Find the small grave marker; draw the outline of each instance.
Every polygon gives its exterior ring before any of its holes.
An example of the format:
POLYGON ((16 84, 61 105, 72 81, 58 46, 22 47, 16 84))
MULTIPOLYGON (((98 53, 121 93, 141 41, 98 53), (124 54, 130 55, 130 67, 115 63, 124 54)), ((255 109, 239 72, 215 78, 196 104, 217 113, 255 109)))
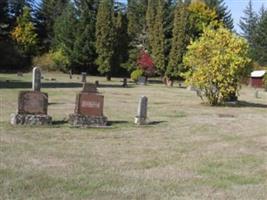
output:
POLYGON ((127 78, 124 78, 123 81, 123 85, 121 85, 125 88, 128 87, 127 78))
POLYGON ((87 73, 86 72, 82 72, 81 77, 82 75, 81 80, 81 82, 85 83, 86 81, 87 73))
POLYGON ((145 96, 141 96, 143 97, 140 97, 138 105, 137 116, 135 118, 135 124, 139 125, 143 125, 147 124, 147 110, 148 98, 145 96))

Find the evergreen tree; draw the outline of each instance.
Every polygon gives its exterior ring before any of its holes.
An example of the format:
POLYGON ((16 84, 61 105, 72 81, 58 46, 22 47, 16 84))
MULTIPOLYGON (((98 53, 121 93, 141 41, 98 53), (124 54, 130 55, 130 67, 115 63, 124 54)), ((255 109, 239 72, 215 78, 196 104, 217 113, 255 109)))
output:
POLYGON ((8 38, 9 26, 10 26, 9 22, 8 5, 8 0, 1 0, 0 3, 0 40, 7 40, 8 38))
POLYGON ((124 66, 128 59, 128 54, 127 47, 128 49, 129 40, 127 32, 127 18, 126 13, 123 13, 123 10, 118 10, 114 19, 115 23, 115 30, 114 49, 113 60, 112 65, 114 66, 113 69, 112 73, 117 74, 119 74, 123 67, 124 68, 126 67, 124 66))
POLYGON ((164 0, 157 0, 156 14, 154 23, 153 28, 154 40, 152 46, 152 53, 154 60, 154 64, 155 64, 159 74, 162 76, 164 75, 165 71, 165 63, 164 46, 165 42, 164 27, 164 0))
POLYGON ((253 10, 253 8, 252 1, 250 0, 248 5, 244 11, 244 17, 241 18, 239 25, 242 31, 241 35, 246 38, 250 46, 254 45, 253 44, 253 38, 254 32, 256 29, 257 24, 257 20, 258 16, 257 15, 253 10))
POLYGON ((259 16, 259 20, 257 24, 255 29, 253 29, 251 38, 250 36, 249 38, 250 40, 250 55, 258 64, 263 65, 267 65, 267 55, 266 51, 267 45, 267 13, 265 12, 261 12, 262 16, 259 16))
POLYGON ((128 7, 127 12, 128 26, 127 30, 129 38, 129 45, 128 49, 129 57, 128 61, 125 65, 125 68, 130 72, 136 69, 137 65, 136 63, 140 52, 142 49, 147 47, 146 23, 146 22, 147 0, 128 0, 128 7))
POLYGON ((112 59, 114 52, 114 36, 113 29, 114 31, 113 18, 113 9, 114 5, 113 0, 102 0, 99 5, 97 16, 96 27, 96 51, 98 55, 97 61, 98 67, 99 65, 98 69, 101 74, 105 74, 107 78, 107 80, 110 80, 111 76, 112 66, 112 59))
MULTIPOLYGON (((69 61, 71 66, 73 66, 75 62, 75 57, 73 52, 74 50, 74 44, 76 40, 77 22, 75 11, 74 7, 72 3, 69 3, 63 11, 62 15, 59 16, 56 20, 54 26, 54 33, 53 46, 54 50, 62 50, 63 52, 67 57, 69 61)), ((75 68, 72 69, 75 70, 75 68)))
POLYGON ((171 48, 172 36, 173 24, 174 16, 175 4, 173 0, 167 0, 165 1, 164 12, 164 27, 165 47, 165 58, 167 64, 168 62, 169 55, 171 48))
POLYGON ((175 10, 174 24, 173 31, 172 36, 173 34, 172 43, 172 47, 170 52, 169 61, 166 72, 166 76, 171 82, 175 79, 181 77, 181 73, 184 72, 183 59, 183 57, 186 52, 186 48, 189 43, 188 26, 188 17, 187 6, 180 0, 179 1, 175 10))
POLYGON ((84 0, 79 2, 79 4, 76 4, 78 9, 78 18, 79 20, 77 24, 76 35, 76 36, 73 55, 75 60, 76 66, 81 66, 79 67, 84 68, 80 70, 87 71, 92 71, 95 64, 96 51, 95 50, 95 30, 97 7, 97 2, 94 0, 84 0))
POLYGON ((147 48, 150 54, 151 53, 152 53, 153 46, 155 42, 155 32, 154 28, 156 20, 156 16, 157 0, 148 0, 148 2, 146 14, 146 30, 148 39, 148 43, 147 48))
POLYGON ((233 18, 232 20, 231 12, 228 8, 224 1, 225 0, 205 0, 205 3, 211 8, 216 10, 218 18, 218 20, 222 21, 228 29, 232 30, 234 27, 233 18))
POLYGON ((36 14, 37 22, 38 34, 40 38, 43 51, 47 51, 50 49, 54 35, 54 31, 53 30, 56 19, 60 16, 67 5, 69 1, 70 0, 41 0, 41 1, 37 9, 36 14))

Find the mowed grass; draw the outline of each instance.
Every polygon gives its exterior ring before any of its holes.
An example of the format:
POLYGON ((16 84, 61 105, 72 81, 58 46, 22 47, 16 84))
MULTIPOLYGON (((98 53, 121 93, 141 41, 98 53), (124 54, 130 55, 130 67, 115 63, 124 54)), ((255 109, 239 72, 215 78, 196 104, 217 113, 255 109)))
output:
POLYGON ((49 94, 49 113, 53 118, 54 122, 53 126, 39 127, 12 127, 9 123, 10 114, 16 112, 18 92, 26 89, 19 89, 21 82, 30 81, 31 75, 27 74, 21 78, 14 75, 0 74, 0 84, 9 80, 16 83, 13 89, 0 89, 0 199, 65 199, 69 200, 80 199, 154 199, 244 199, 267 199, 267 93, 261 91, 259 100, 254 97, 254 89, 245 86, 240 93, 241 106, 232 107, 212 107, 202 104, 194 92, 178 88, 167 88, 161 84, 151 84, 147 86, 137 86, 131 83, 128 88, 120 88, 122 79, 114 79, 110 82, 106 82, 102 77, 89 77, 89 81, 99 80, 101 84, 105 85, 98 90, 105 96, 105 107, 104 111, 112 126, 106 129, 83 129, 71 128, 66 122, 68 115, 74 112, 75 95, 80 89, 76 84, 80 82, 75 75, 71 82, 66 74, 45 74, 46 78, 56 78, 55 82, 45 80, 47 87, 42 89, 49 94), (148 112, 151 125, 140 127, 135 126, 133 122, 136 113, 138 100, 141 95, 146 95, 149 99, 149 108, 148 112), (60 88, 53 88, 53 85, 64 86, 60 88))

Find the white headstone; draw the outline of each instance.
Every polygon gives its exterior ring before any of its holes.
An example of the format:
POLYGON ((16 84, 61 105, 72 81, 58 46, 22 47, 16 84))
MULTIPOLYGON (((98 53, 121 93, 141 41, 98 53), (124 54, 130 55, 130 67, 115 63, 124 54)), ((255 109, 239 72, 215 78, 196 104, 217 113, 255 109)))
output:
POLYGON ((135 124, 142 125, 148 124, 147 123, 147 110, 148 98, 145 96, 144 96, 140 97, 140 98, 138 106, 137 115, 135 118, 135 124))
POLYGON ((33 69, 32 80, 32 90, 35 91, 41 91, 41 71, 38 67, 34 67, 33 69))

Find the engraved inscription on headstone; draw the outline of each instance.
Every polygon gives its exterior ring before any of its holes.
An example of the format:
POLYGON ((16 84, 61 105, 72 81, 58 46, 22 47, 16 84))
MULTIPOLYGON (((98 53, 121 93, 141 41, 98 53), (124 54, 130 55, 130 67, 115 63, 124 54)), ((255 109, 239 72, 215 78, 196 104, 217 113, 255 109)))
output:
POLYGON ((87 93, 80 93, 77 98, 76 107, 75 111, 77 115, 78 114, 89 116, 103 116, 103 109, 104 101, 104 97, 100 95, 87 93))

